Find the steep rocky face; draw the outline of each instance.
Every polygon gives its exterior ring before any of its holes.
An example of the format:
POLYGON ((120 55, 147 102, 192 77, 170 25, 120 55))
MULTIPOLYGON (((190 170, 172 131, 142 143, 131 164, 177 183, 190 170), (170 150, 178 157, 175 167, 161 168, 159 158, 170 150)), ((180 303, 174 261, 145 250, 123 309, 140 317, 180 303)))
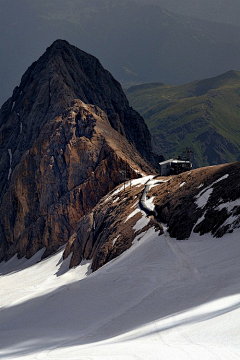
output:
POLYGON ((42 247, 46 247, 45 257, 67 241, 77 225, 81 217, 92 209, 95 204, 109 191, 122 181, 121 172, 126 172, 129 178, 135 178, 143 171, 149 172, 151 169, 124 137, 111 127, 109 120, 105 113, 94 105, 86 105, 77 99, 72 106, 51 121, 45 124, 30 150, 26 152, 12 172, 8 181, 9 185, 4 194, 1 206, 2 245, 1 258, 8 258, 17 253, 21 257, 25 255, 29 258, 42 247))
POLYGON ((130 107, 127 99, 119 84, 108 71, 104 69, 96 58, 82 51, 62 40, 56 40, 46 51, 42 57, 36 62, 32 64, 23 76, 20 86, 15 89, 11 98, 3 105, 0 115, 0 125, 2 128, 0 134, 0 144, 6 148, 6 141, 9 141, 9 147, 16 143, 13 150, 22 153, 30 147, 36 139, 40 130, 44 124, 70 105, 73 99, 79 99, 88 104, 93 104, 99 107, 108 115, 110 123, 120 134, 125 136, 129 141, 134 143, 139 152, 149 160, 154 162, 155 157, 151 153, 151 137, 147 127, 142 117, 130 107), (15 147, 20 143, 15 141, 21 134, 21 149, 15 147))
POLYGON ((19 87, 15 89, 12 97, 3 106, 0 113, 0 210, 1 215, 0 238, 0 260, 9 258, 16 253, 20 256, 31 256, 42 247, 46 247, 45 257, 68 241, 82 216, 91 210, 101 198, 123 180, 123 172, 130 178, 134 178, 145 172, 153 172, 153 168, 141 157, 136 149, 134 141, 143 140, 144 152, 151 148, 150 137, 142 118, 129 107, 120 87, 107 71, 102 68, 98 60, 71 46, 64 41, 56 41, 42 57, 27 70, 19 87), (85 102, 94 104, 87 106, 85 102))

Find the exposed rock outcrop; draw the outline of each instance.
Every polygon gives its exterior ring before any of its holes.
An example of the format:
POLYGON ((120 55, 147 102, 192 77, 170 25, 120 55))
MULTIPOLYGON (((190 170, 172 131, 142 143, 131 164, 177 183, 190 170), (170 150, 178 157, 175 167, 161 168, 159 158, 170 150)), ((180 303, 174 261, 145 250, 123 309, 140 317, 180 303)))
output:
POLYGON ((117 257, 132 246, 134 240, 140 240, 147 230, 152 227, 161 235, 163 232, 162 226, 152 217, 147 218, 146 214, 139 209, 139 203, 144 187, 144 183, 142 179, 138 181, 134 179, 132 183, 128 182, 125 187, 121 186, 108 194, 96 205, 92 212, 83 217, 79 223, 77 231, 71 237, 65 249, 64 258, 71 256, 70 267, 79 265, 83 259, 92 259, 92 270, 96 270, 111 260, 117 257), (144 225, 135 226, 139 220, 144 225))
POLYGON ((170 178, 168 182, 154 188, 150 195, 155 196, 154 200, 159 220, 167 225, 169 234, 179 240, 184 240, 190 237, 192 231, 197 233, 204 234, 210 232, 215 236, 220 237, 240 225, 240 218, 238 215, 240 212, 240 186, 239 182, 240 170, 240 162, 235 163, 203 168, 192 171, 170 178), (228 204, 232 204, 229 209, 228 204))
POLYGON ((37 62, 32 65, 23 76, 20 86, 14 90, 13 96, 3 106, 0 113, 0 198, 1 223, 0 228, 0 260, 9 258, 15 254, 30 257, 42 247, 46 247, 45 257, 67 242, 69 238, 75 230, 81 217, 92 209, 104 195, 122 181, 121 171, 130 178, 138 177, 142 173, 155 171, 140 155, 136 148, 143 154, 149 153, 149 159, 155 161, 151 153, 150 135, 142 118, 130 108, 120 86, 107 71, 103 69, 98 60, 63 41, 56 41, 37 62))
POLYGON ((151 227, 158 231, 160 236, 159 241, 164 241, 163 229, 167 228, 169 235, 177 240, 187 240, 192 232, 202 234, 210 233, 216 237, 221 237, 225 234, 231 232, 240 227, 240 185, 238 180, 240 175, 240 163, 233 163, 218 166, 202 168, 171 177, 155 177, 154 183, 149 188, 148 196, 155 205, 154 216, 140 210, 140 201, 144 186, 144 182, 136 184, 131 189, 129 185, 125 191, 123 187, 109 194, 86 216, 81 219, 78 229, 71 238, 65 250, 64 257, 71 256, 70 266, 76 266, 84 259, 91 259, 93 271, 124 252, 135 242, 141 239, 142 234, 151 227))

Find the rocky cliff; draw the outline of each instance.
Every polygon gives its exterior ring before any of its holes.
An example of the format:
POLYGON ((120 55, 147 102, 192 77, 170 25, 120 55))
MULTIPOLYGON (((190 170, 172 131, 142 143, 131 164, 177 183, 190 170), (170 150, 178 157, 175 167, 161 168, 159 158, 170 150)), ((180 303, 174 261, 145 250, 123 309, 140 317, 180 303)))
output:
POLYGON ((153 168, 139 154, 145 155, 152 163, 156 163, 156 159, 151 153, 151 141, 149 132, 141 116, 128 106, 128 102, 120 86, 113 78, 110 73, 103 68, 97 59, 70 45, 66 41, 57 40, 38 61, 32 64, 22 78, 20 86, 15 89, 11 98, 1 107, 0 114, 0 209, 1 214, 0 237, 0 260, 9 258, 15 254, 30 257, 41 248, 46 247, 45 257, 67 242, 70 236, 74 232, 81 217, 92 209, 100 199, 126 177, 134 178, 145 172, 154 172, 153 168))

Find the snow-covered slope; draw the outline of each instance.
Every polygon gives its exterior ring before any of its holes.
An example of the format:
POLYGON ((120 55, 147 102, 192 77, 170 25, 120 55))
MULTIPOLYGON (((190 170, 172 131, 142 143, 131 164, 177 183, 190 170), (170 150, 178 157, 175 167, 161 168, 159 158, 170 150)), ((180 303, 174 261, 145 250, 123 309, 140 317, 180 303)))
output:
MULTIPOLYGON (((92 274, 90 262, 84 261, 78 267, 68 270, 70 257, 62 261, 62 251, 39 263, 40 253, 30 260, 12 258, 9 262, 0 264, 1 309, 0 314, 0 359, 29 359, 48 360, 52 359, 125 360, 141 359, 148 360, 164 359, 193 360, 232 360, 240 358, 240 283, 239 279, 240 267, 240 230, 236 229, 220 238, 215 238, 208 234, 202 236, 192 233, 188 241, 177 241, 169 236, 167 230, 161 235, 152 226, 140 235, 130 249, 92 274)), ((145 215, 142 211, 142 225, 146 224, 145 215)), ((141 223, 138 219, 138 230, 141 223)))

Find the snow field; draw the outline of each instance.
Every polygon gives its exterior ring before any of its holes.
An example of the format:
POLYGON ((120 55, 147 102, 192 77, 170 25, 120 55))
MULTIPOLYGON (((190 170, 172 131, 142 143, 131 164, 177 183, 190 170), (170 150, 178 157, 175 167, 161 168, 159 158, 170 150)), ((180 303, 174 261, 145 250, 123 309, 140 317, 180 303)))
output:
MULTIPOLYGON (((240 229, 217 239, 208 234, 201 237, 197 234, 192 233, 188 241, 180 241, 170 238, 165 227, 163 236, 151 228, 136 238, 132 247, 120 256, 92 274, 90 270, 90 261, 68 271, 69 258, 62 262, 62 250, 40 263, 41 252, 30 260, 13 258, 9 262, 0 264, 1 307, 0 312, 0 359, 21 359, 48 360, 52 359, 105 360, 173 360, 231 360, 240 359, 240 283, 239 279, 240 229)), ((142 218, 135 223, 134 228, 143 228, 149 220, 142 211, 142 218)))
MULTIPOLYGON (((158 237, 154 229, 149 229, 131 249, 93 274, 89 274, 89 264, 82 265, 57 277, 60 266, 61 252, 42 262, 0 277, 1 289, 6 289, 2 297, 1 324, 1 358, 6 359, 124 359, 201 359, 238 359, 240 355, 240 330, 238 318, 240 314, 240 302, 239 267, 238 260, 240 247, 237 234, 233 236, 227 235, 221 239, 214 239, 209 236, 201 237, 196 235, 188 241, 177 242, 166 235, 158 237)), ((20 260, 13 259, 12 267, 20 260)), ((0 266, 6 271, 6 264, 0 266)))

